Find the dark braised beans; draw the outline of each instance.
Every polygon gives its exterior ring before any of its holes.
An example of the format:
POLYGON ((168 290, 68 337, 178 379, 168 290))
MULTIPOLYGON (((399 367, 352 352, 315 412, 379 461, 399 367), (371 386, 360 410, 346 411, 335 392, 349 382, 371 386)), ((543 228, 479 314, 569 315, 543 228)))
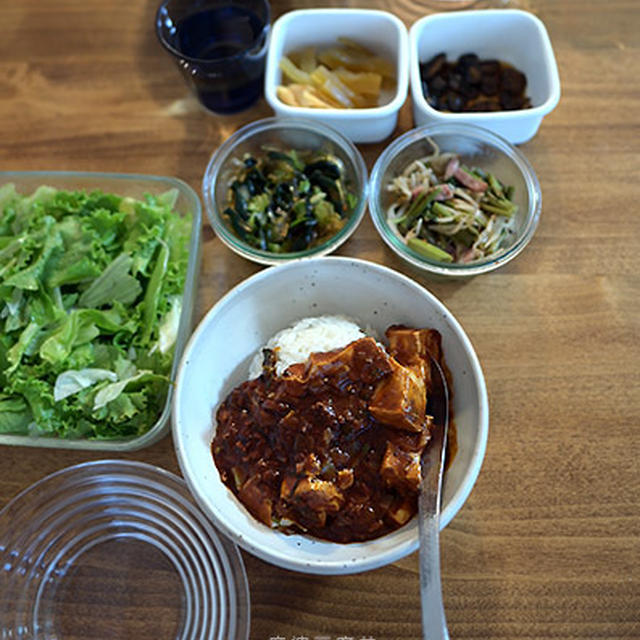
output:
POLYGON ((429 104, 437 110, 449 112, 482 112, 525 109, 532 106, 530 100, 526 95, 527 78, 524 74, 509 64, 498 60, 481 60, 474 52, 461 55, 456 62, 448 62, 445 53, 439 53, 428 61, 420 64, 423 93, 429 104))

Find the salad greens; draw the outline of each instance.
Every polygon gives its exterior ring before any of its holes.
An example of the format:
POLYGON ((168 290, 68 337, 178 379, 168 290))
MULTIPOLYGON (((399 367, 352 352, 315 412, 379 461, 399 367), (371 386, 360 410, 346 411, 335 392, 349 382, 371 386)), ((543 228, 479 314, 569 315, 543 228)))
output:
POLYGON ((44 185, 28 196, 18 193, 12 183, 0 187, 0 433, 72 438, 120 439, 139 436, 156 423, 166 399, 186 277, 192 219, 172 212, 178 193, 174 189, 156 197, 147 195, 142 201, 103 192, 60 191, 44 185))

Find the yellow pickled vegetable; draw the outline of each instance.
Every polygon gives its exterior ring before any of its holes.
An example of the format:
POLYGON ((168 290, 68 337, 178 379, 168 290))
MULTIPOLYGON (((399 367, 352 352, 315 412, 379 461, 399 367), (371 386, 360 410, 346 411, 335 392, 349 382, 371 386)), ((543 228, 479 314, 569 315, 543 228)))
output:
POLYGON ((338 68, 334 72, 339 79, 355 93, 364 96, 372 96, 377 97, 380 93, 382 82, 382 77, 380 74, 368 72, 355 73, 343 68, 338 68))
POLYGON ((372 108, 380 105, 381 95, 394 91, 395 83, 395 70, 390 61, 376 55, 364 46, 346 37, 339 37, 337 45, 320 49, 310 46, 289 53, 280 60, 280 67, 284 83, 276 89, 280 100, 288 105, 315 108, 372 108))
POLYGON ((388 61, 376 56, 368 55, 352 49, 346 49, 342 47, 333 47, 318 54, 318 60, 331 69, 342 67, 355 72, 372 72, 377 73, 385 77, 395 77, 395 70, 392 64, 388 61))
POLYGON ((314 47, 307 47, 300 52, 300 60, 299 65, 301 69, 307 73, 311 74, 317 65, 316 58, 316 52, 314 47))
POLYGON ((315 108, 342 108, 339 104, 333 101, 327 95, 319 96, 318 93, 312 88, 305 88, 301 95, 299 102, 299 106, 315 108))
POLYGON ((340 44, 350 49, 358 51, 367 55, 372 55, 371 51, 356 41, 350 38, 343 36, 336 38, 340 44))
POLYGON ((309 75, 314 86, 331 97, 341 105, 349 108, 355 105, 354 101, 355 95, 347 86, 342 83, 338 77, 333 74, 325 67, 320 65, 309 75))
POLYGON ((287 56, 283 56, 279 64, 280 68, 285 76, 294 83, 310 84, 311 80, 309 74, 298 68, 287 56))

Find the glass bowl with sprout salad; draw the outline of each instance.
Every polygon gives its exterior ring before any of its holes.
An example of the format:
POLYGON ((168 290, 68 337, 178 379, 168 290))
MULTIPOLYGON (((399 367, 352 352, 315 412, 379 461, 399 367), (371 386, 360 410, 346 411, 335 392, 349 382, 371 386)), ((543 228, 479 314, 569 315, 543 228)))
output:
POLYGON ((337 249, 355 230, 363 216, 367 200, 367 171, 362 156, 352 143, 338 132, 323 124, 295 118, 268 118, 250 124, 238 130, 213 153, 204 175, 203 190, 206 210, 212 227, 222 242, 238 254, 257 263, 273 265, 301 258, 325 255, 337 249))
POLYGON ((387 245, 398 255, 414 266, 430 274, 447 277, 466 277, 489 272, 507 263, 519 254, 532 238, 538 223, 541 209, 541 192, 534 170, 521 152, 503 138, 487 130, 475 126, 458 124, 444 125, 423 126, 408 132, 394 141, 379 157, 372 171, 369 202, 370 213, 376 228, 387 245))

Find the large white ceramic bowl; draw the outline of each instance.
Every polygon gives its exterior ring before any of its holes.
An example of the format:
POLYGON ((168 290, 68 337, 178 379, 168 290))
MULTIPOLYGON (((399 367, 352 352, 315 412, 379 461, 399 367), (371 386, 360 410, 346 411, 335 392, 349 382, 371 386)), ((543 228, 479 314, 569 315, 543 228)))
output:
POLYGON ((299 318, 323 314, 347 314, 382 335, 389 325, 400 323, 417 327, 437 328, 442 334, 445 358, 452 375, 458 451, 446 474, 441 525, 446 526, 460 509, 468 496, 480 471, 488 435, 488 402, 484 378, 475 352, 462 327, 442 303, 416 282, 383 266, 352 258, 329 257, 300 260, 264 270, 236 286, 209 311, 192 336, 179 367, 173 409, 173 432, 177 455, 185 479, 200 506, 219 528, 244 549, 268 562, 288 569, 317 574, 347 574, 373 569, 392 562, 416 550, 419 544, 416 519, 391 534, 364 543, 338 544, 302 535, 289 535, 270 529, 253 518, 221 480, 211 454, 215 410, 232 388, 246 379, 251 359, 270 337, 299 318))

